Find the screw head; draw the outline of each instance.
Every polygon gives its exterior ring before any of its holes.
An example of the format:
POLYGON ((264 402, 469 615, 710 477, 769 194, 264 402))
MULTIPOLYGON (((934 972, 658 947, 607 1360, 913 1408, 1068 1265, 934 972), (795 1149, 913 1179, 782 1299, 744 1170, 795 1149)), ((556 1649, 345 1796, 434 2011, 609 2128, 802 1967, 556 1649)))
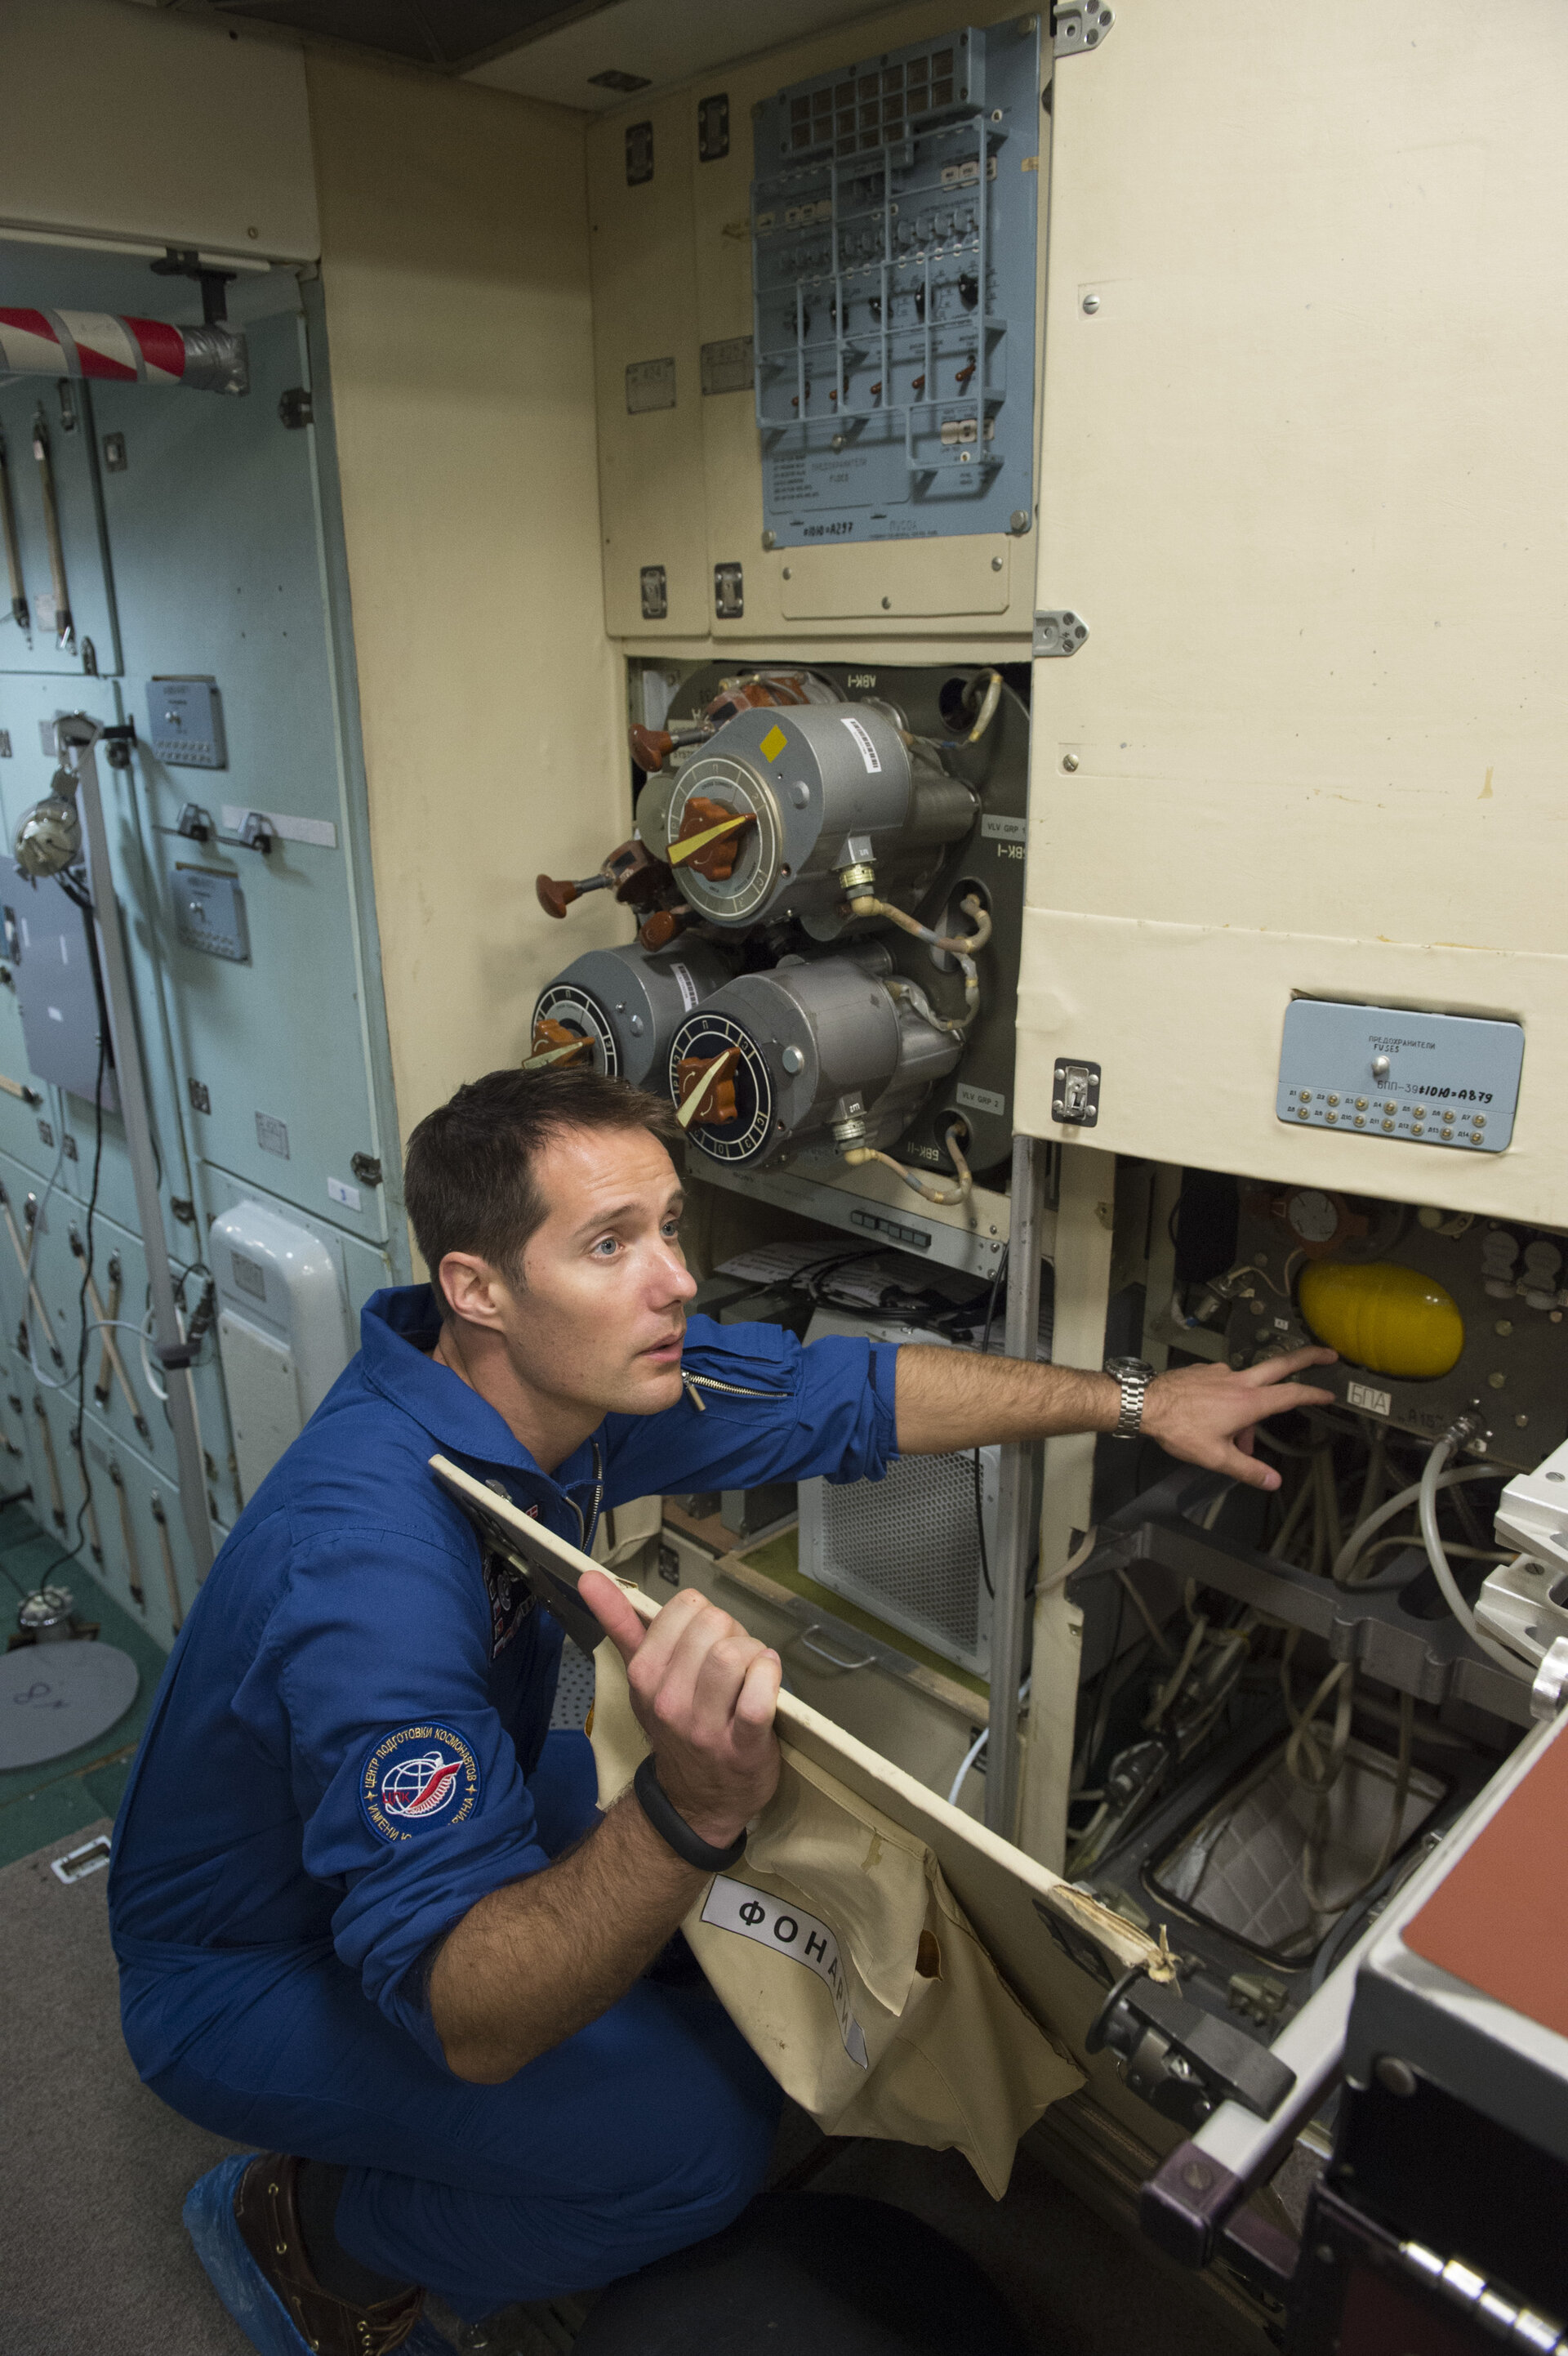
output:
POLYGON ((1214 2180, 1212 2169, 1204 2162, 1194 2160, 1186 2164, 1181 2170, 1181 2180, 1188 2189, 1200 2192, 1209 2190, 1214 2180))
POLYGON ((1395 2055, 1383 2055, 1376 2062, 1374 2074, 1384 2090, 1402 2098, 1409 2098, 1416 2094, 1418 2083, 1415 2072, 1406 2061, 1395 2055))
POLYGON ((1030 519, 1029 511, 1020 509, 1013 511, 1009 519, 1009 529, 1014 535, 1021 535, 1029 531, 1030 519))
POLYGON ((995 573, 1000 573, 1003 569, 1003 559, 998 555, 993 557, 990 562, 990 569, 995 573))
POLYGON ((1101 297, 1097 293, 1088 293, 1082 299, 1082 308, 1084 314, 1092 316, 1097 312, 1101 306, 1101 297))
POLYGON ((891 610, 892 602, 891 596, 883 595, 880 601, 881 607, 884 611, 891 610))
POLYGON ((770 530, 764 530, 761 536, 761 544, 764 551, 772 551, 776 545, 776 535, 770 530))
POLYGON ((1071 773, 1076 772, 1080 765, 1079 755, 1069 751, 1062 755, 1061 766, 1064 771, 1071 773))
POLYGON ((791 566, 786 565, 782 568, 782 578, 786 581, 792 579, 793 574, 791 566))

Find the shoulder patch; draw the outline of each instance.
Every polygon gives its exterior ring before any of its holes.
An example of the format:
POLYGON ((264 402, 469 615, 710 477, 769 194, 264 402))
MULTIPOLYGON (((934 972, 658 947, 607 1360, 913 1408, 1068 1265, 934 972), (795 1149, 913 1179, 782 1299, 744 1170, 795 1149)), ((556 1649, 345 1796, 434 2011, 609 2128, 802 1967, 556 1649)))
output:
POLYGON ((482 1796, 482 1775, 469 1742, 451 1729, 432 1722, 407 1726, 380 1739, 366 1756, 359 1781, 361 1808, 371 1829, 389 1843, 408 1840, 424 1827, 455 1826, 473 1815, 482 1796))

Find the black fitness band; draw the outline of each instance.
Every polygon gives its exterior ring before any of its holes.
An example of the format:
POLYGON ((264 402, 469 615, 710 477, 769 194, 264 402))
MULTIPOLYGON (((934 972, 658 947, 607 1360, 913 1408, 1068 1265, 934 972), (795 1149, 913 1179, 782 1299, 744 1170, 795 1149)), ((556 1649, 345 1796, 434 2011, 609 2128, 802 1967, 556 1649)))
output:
POLYGON ((720 1872, 738 1862, 745 1850, 748 1835, 744 1829, 730 1846, 720 1849, 703 1841, 674 1807, 657 1781, 655 1758, 651 1753, 645 1757, 633 1778, 633 1788, 641 1807, 659 1836, 682 1861, 703 1872, 720 1872))

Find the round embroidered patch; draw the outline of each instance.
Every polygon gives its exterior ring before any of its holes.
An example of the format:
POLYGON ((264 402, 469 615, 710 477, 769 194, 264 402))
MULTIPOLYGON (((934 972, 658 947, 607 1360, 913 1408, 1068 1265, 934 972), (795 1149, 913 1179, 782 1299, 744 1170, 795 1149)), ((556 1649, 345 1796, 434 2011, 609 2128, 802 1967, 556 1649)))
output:
POLYGON ((408 1726, 380 1740, 367 1755, 360 1777, 360 1802, 370 1828, 389 1842, 410 1839, 421 1828, 434 1825, 449 1826, 468 1819, 477 1806, 482 1792, 482 1779, 477 1761, 467 1740, 446 1727, 429 1723, 408 1726))

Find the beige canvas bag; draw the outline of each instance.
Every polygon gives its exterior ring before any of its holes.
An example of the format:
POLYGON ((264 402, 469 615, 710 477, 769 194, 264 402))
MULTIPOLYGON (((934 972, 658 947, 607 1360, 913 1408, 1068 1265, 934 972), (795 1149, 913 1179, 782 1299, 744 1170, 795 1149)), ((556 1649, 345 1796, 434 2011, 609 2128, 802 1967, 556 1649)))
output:
MULTIPOLYGON (((745 1855, 732 1872, 714 1876, 682 1925, 686 1937, 731 2017, 782 2087, 829 2133, 877 2136, 964 2152, 995 2199, 1005 2193, 1019 2137, 1050 2104, 1083 2083, 1083 2072, 1037 2025, 1000 1976, 953 1896, 933 1850, 784 1741, 779 1790, 752 1829, 745 1855)), ((624 1663, 608 1640, 598 1646, 592 1734, 603 1808, 624 1792, 648 1747, 633 1714, 624 1663)))

